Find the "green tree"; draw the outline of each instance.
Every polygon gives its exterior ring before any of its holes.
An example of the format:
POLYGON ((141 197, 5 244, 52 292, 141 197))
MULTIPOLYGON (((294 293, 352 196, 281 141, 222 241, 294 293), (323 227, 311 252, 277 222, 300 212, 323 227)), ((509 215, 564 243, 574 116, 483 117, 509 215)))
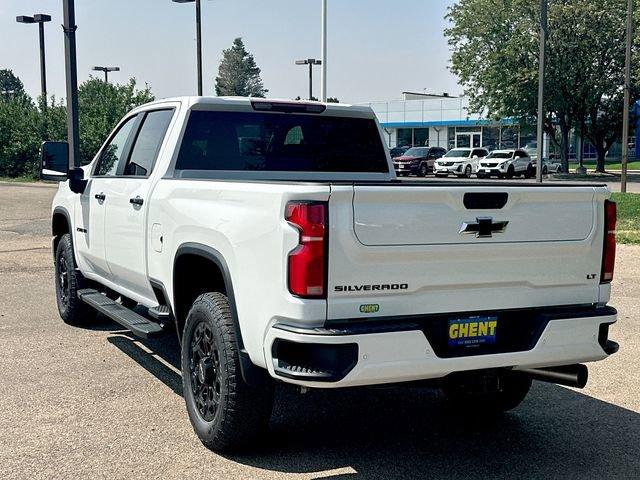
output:
POLYGON ((154 100, 154 96, 147 85, 144 89, 137 89, 135 79, 131 79, 128 83, 121 85, 112 83, 108 83, 96 78, 92 78, 81 84, 78 90, 80 147, 81 164, 87 164, 91 161, 115 126, 127 112, 136 107, 154 100))
MULTIPOLYGON (((560 150, 564 168, 568 167, 569 137, 572 128, 581 127, 598 152, 598 170, 604 170, 605 155, 613 143, 620 136, 622 112, 621 88, 624 63, 625 21, 625 0, 550 0, 544 127, 560 150)), ((445 31, 452 50, 452 71, 458 75, 470 100, 471 109, 494 118, 520 118, 526 121, 534 121, 537 115, 538 34, 539 2, 535 0, 461 0, 448 11, 449 28, 445 31)))
POLYGON ((223 51, 223 57, 219 67, 219 71, 215 81, 215 89, 218 96, 264 97, 268 91, 264 86, 260 74, 261 70, 256 64, 253 55, 247 51, 241 38, 236 38, 233 43, 232 47, 223 51))
POLYGON ((0 98, 7 100, 8 99, 20 95, 24 95, 24 87, 22 82, 11 70, 7 69, 0 69, 0 98))
POLYGON ((40 129, 39 111, 27 95, 22 94, 0 102, 0 176, 16 177, 23 176, 30 176, 34 178, 37 176, 38 166, 37 160, 41 134, 40 129))

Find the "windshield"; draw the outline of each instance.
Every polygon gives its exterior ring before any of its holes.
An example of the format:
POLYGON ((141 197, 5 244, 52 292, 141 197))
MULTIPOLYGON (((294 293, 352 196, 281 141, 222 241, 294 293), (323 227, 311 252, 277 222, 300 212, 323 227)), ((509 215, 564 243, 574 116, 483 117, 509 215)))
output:
POLYGON ((416 147, 409 149, 404 155, 404 156, 411 157, 420 157, 427 156, 428 152, 428 148, 423 148, 416 147))
POLYGON ((502 159, 508 159, 512 157, 512 152, 492 152, 485 158, 489 159, 491 158, 502 159))
POLYGON ((467 158, 470 156, 471 150, 467 149, 455 149, 457 150, 452 150, 448 152, 448 153, 444 155, 444 158, 467 158))
POLYGON ((374 119, 369 119, 293 114, 284 115, 275 113, 200 111, 193 111, 190 115, 176 164, 176 170, 266 171, 315 172, 388 172, 387 156, 374 119), (345 151, 344 144, 345 132, 349 134, 349 149, 345 151))

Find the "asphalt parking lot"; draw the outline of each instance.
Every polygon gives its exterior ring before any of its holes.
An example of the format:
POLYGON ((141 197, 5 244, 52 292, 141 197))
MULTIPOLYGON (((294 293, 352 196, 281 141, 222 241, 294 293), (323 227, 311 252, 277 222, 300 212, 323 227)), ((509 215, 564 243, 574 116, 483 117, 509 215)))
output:
POLYGON ((59 318, 55 304, 49 230, 50 203, 55 191, 51 186, 0 183, 0 479, 99 478, 261 478, 381 478, 586 478, 640 478, 640 247, 620 246, 612 304, 619 309, 620 319, 610 335, 622 345, 619 354, 590 368, 590 383, 581 391, 538 382, 521 407, 496 422, 484 421, 482 411, 475 412, 478 421, 469 421, 447 407, 438 393, 429 390, 398 388, 299 393, 280 387, 270 435, 253 450, 242 455, 221 456, 204 449, 191 429, 182 398, 177 342, 172 334, 155 341, 139 341, 102 316, 88 329, 67 327, 59 318))

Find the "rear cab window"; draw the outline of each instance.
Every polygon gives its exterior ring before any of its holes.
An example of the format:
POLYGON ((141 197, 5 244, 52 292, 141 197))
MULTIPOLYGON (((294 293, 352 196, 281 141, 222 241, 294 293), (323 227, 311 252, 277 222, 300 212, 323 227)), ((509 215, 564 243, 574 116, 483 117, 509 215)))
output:
POLYGON ((187 172, 256 172, 389 173, 387 153, 374 119, 310 114, 291 114, 254 112, 193 110, 189 116, 175 165, 176 173, 187 172))

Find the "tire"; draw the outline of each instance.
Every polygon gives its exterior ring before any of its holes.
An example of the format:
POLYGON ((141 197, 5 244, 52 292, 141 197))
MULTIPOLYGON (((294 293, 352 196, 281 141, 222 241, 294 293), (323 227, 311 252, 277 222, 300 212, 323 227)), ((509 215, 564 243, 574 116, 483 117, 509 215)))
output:
POLYGON ((563 173, 563 169, 562 166, 558 166, 556 170, 556 173, 559 174, 563 173))
POLYGON ((515 170, 512 164, 508 168, 506 175, 506 178, 511 179, 514 177, 515 171, 515 170))
POLYGON ((464 177, 469 178, 471 178, 472 173, 472 169, 471 165, 467 165, 465 169, 464 176, 464 177))
POLYGON ((426 177, 428 174, 428 165, 425 163, 424 163, 419 166, 418 175, 418 176, 422 177, 426 177))
POLYGON ((239 353, 234 325, 227 296, 217 292, 201 294, 194 302, 186 319, 182 340, 181 357, 184 396, 189 417, 195 433, 206 447, 214 451, 229 451, 247 446, 267 428, 273 405, 273 384, 269 382, 263 386, 253 387, 246 384, 242 378, 239 353))
POLYGON ((545 165, 545 167, 543 167, 542 174, 544 175, 548 175, 548 169, 545 165))
POLYGON ((58 309, 60 316, 64 322, 70 325, 82 325, 87 323, 95 318, 95 311, 90 307, 78 298, 77 292, 87 287, 87 281, 77 268, 74 256, 72 240, 70 234, 64 234, 60 239, 56 248, 55 261, 55 278, 56 298, 58 309))
POLYGON ((519 406, 526 397, 532 385, 532 378, 528 375, 515 372, 506 372, 498 376, 498 390, 486 392, 478 388, 478 381, 483 379, 479 374, 474 377, 467 376, 465 380, 446 380, 441 389, 450 404, 457 410, 475 412, 480 411, 495 415, 512 410, 519 406))
POLYGON ((530 163, 527 167, 527 169, 524 175, 526 179, 532 178, 534 175, 534 170, 532 165, 530 163))

